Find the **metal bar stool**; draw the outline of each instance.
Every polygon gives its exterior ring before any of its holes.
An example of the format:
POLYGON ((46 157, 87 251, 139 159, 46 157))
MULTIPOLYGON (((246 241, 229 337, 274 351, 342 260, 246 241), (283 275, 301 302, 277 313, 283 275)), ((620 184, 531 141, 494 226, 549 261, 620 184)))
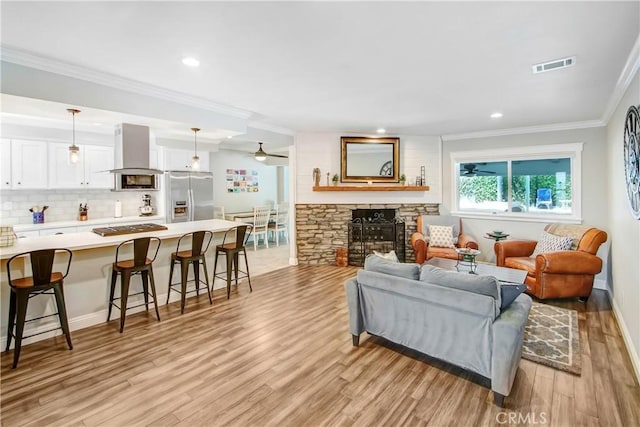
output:
POLYGON ((156 257, 161 243, 160 239, 156 237, 144 237, 128 240, 119 244, 116 250, 116 258, 112 268, 112 272, 110 292, 110 297, 107 322, 110 320, 113 305, 120 310, 120 333, 123 333, 126 314, 126 310, 138 307, 145 305, 147 312, 149 301, 149 291, 150 289, 158 321, 160 320, 157 302, 155 285, 153 273, 152 264, 156 257), (133 294, 129 294, 130 281, 131 275, 140 274, 142 279, 143 291, 133 294), (119 260, 119 252, 121 247, 133 242, 133 259, 123 261, 119 260), (129 296, 144 295, 144 304, 140 304, 130 307, 126 306, 129 296), (120 298, 114 298, 115 288, 118 274, 121 274, 120 298), (149 259, 150 247, 156 245, 154 255, 149 259), (121 299, 121 306, 119 306, 113 301, 121 299))
POLYGON ((216 251, 213 276, 214 276, 214 282, 216 277, 226 281, 227 285, 227 300, 230 296, 231 278, 232 269, 235 275, 235 283, 237 287, 239 278, 247 278, 251 293, 252 289, 246 251, 246 243, 251 233, 252 225, 244 224, 232 228, 226 231, 223 238, 222 244, 216 246, 216 251), (226 270, 216 274, 219 253, 226 255, 226 270), (242 251, 245 261, 246 271, 240 271, 238 263, 239 255, 242 251))
POLYGON ((72 256, 72 252, 68 249, 58 248, 33 251, 15 255, 8 260, 6 266, 9 286, 11 290, 9 308, 9 316, 6 351, 9 351, 12 338, 15 338, 14 358, 12 368, 17 368, 23 338, 26 338, 59 329, 64 332, 69 349, 73 350, 69 329, 63 290, 63 281, 68 275, 72 256), (28 300, 38 295, 51 295, 52 293, 55 297, 57 308, 57 313, 26 320, 28 300), (61 326, 48 330, 23 337, 25 323, 57 315, 61 326), (11 278, 12 263, 28 254, 31 265, 32 276, 17 278, 11 278), (65 273, 52 271, 55 258, 59 254, 68 255, 68 259, 65 273))
POLYGON ((167 304, 169 303, 170 293, 172 289, 181 293, 181 314, 183 314, 186 300, 186 293, 195 291, 199 296, 200 283, 204 283, 207 289, 207 294, 212 305, 212 302, 205 256, 213 236, 212 231, 196 231, 198 232, 187 233, 180 237, 177 243, 176 251, 171 254, 171 262, 169 280, 169 285, 167 295, 167 304), (189 264, 193 264, 194 273, 195 289, 187 291, 188 274, 189 264), (181 279, 180 283, 172 283, 174 268, 175 264, 180 264, 181 270, 181 279), (191 237, 191 250, 181 250, 181 242, 186 237, 191 237), (199 272, 201 262, 204 268, 205 282, 201 281, 199 272), (172 288, 180 286, 180 290, 172 288))

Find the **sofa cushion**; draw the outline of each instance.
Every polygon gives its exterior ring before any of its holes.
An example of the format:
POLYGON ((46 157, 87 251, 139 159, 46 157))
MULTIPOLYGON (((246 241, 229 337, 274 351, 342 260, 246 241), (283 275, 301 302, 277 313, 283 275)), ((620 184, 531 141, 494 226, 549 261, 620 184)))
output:
POLYGON ((527 257, 505 257, 504 267, 527 271, 528 276, 535 277, 535 258, 527 257))
POLYGON ((371 254, 365 258, 364 269, 368 271, 372 271, 409 279, 418 280, 420 273, 420 265, 413 263, 402 263, 396 262, 371 254))
POLYGON ((482 275, 470 274, 466 272, 461 272, 446 270, 427 264, 422 266, 420 274, 420 280, 423 281, 436 284, 441 286, 445 286, 489 296, 498 301, 498 307, 501 299, 499 287, 499 283, 495 277, 482 275))
POLYGON ((399 260, 394 250, 392 250, 388 253, 380 252, 374 250, 373 253, 374 255, 397 263, 399 260))
POLYGON ((429 225, 429 246, 449 248, 454 247, 453 240, 453 227, 449 226, 429 225))
POLYGON ((528 288, 525 284, 506 283, 504 282, 499 282, 500 289, 501 295, 501 307, 500 305, 501 312, 508 308, 515 299, 528 288))
POLYGON ((557 236, 543 231, 540 238, 537 243, 531 257, 535 258, 538 254, 545 253, 561 251, 570 250, 572 245, 572 238, 568 236, 565 237, 561 236, 557 236))
POLYGON ((429 225, 444 225, 453 227, 453 243, 457 244, 460 231, 460 217, 441 215, 422 215, 422 228, 421 232, 425 237, 428 242, 429 240, 429 225))

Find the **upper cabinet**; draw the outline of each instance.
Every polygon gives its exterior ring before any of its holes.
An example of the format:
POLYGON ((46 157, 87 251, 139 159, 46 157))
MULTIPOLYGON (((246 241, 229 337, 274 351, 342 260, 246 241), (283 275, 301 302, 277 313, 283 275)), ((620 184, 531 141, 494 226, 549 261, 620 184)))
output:
POLYGON ((41 189, 47 187, 47 143, 43 141, 11 140, 11 188, 16 189, 41 189))
POLYGON ((113 175, 107 171, 113 169, 114 159, 114 151, 113 147, 87 145, 80 145, 80 162, 71 165, 68 161, 68 144, 56 143, 51 143, 49 146, 49 180, 48 184, 49 188, 56 189, 86 188, 105 189, 113 188, 113 175))
POLYGON ((11 162, 11 141, 7 139, 0 139, 0 189, 12 189, 11 162))
MULTIPOLYGON (((194 154, 193 150, 168 149, 164 148, 164 170, 168 170, 191 171, 192 158, 194 154)), ((200 167, 199 171, 207 172, 210 171, 209 152, 205 151, 199 151, 198 154, 200 158, 200 167)))
POLYGON ((114 148, 103 146, 85 146, 84 162, 85 186, 89 188, 99 188, 112 189, 114 185, 114 175, 108 171, 114 168, 114 148))

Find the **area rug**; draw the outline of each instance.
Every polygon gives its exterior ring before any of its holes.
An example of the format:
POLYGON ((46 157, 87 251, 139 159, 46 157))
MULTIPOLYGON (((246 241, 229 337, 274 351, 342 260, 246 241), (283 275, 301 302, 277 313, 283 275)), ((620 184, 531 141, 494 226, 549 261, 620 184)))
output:
POLYGON ((577 375, 581 374, 581 360, 577 311, 556 307, 550 305, 533 302, 524 336, 522 357, 529 360, 577 375))

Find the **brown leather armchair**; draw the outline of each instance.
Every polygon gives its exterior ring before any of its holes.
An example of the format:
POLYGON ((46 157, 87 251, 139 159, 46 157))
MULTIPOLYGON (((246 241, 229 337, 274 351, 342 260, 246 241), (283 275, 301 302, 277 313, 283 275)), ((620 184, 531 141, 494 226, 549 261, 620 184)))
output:
POLYGON ((599 246, 607 240, 607 235, 604 231, 594 228, 561 224, 548 224, 544 230, 551 234, 568 235, 573 239, 575 249, 539 254, 534 258, 530 258, 538 242, 527 240, 502 240, 495 243, 496 265, 528 271, 525 281, 527 287, 527 293, 541 299, 578 297, 586 302, 593 288, 594 276, 602 270, 602 260, 596 256, 599 246))
MULTIPOLYGON (((411 236, 411 243, 415 257, 415 262, 421 264, 433 257, 447 258, 452 259, 458 259, 458 255, 455 251, 456 248, 467 248, 478 249, 478 243, 470 235, 463 233, 462 224, 460 217, 451 216, 419 215, 417 218, 417 232, 411 236), (429 224, 434 225, 448 225, 457 226, 458 234, 458 240, 454 248, 433 247, 428 244, 426 237, 429 224)), ((454 238, 455 236, 455 228, 454 230, 454 238)))

